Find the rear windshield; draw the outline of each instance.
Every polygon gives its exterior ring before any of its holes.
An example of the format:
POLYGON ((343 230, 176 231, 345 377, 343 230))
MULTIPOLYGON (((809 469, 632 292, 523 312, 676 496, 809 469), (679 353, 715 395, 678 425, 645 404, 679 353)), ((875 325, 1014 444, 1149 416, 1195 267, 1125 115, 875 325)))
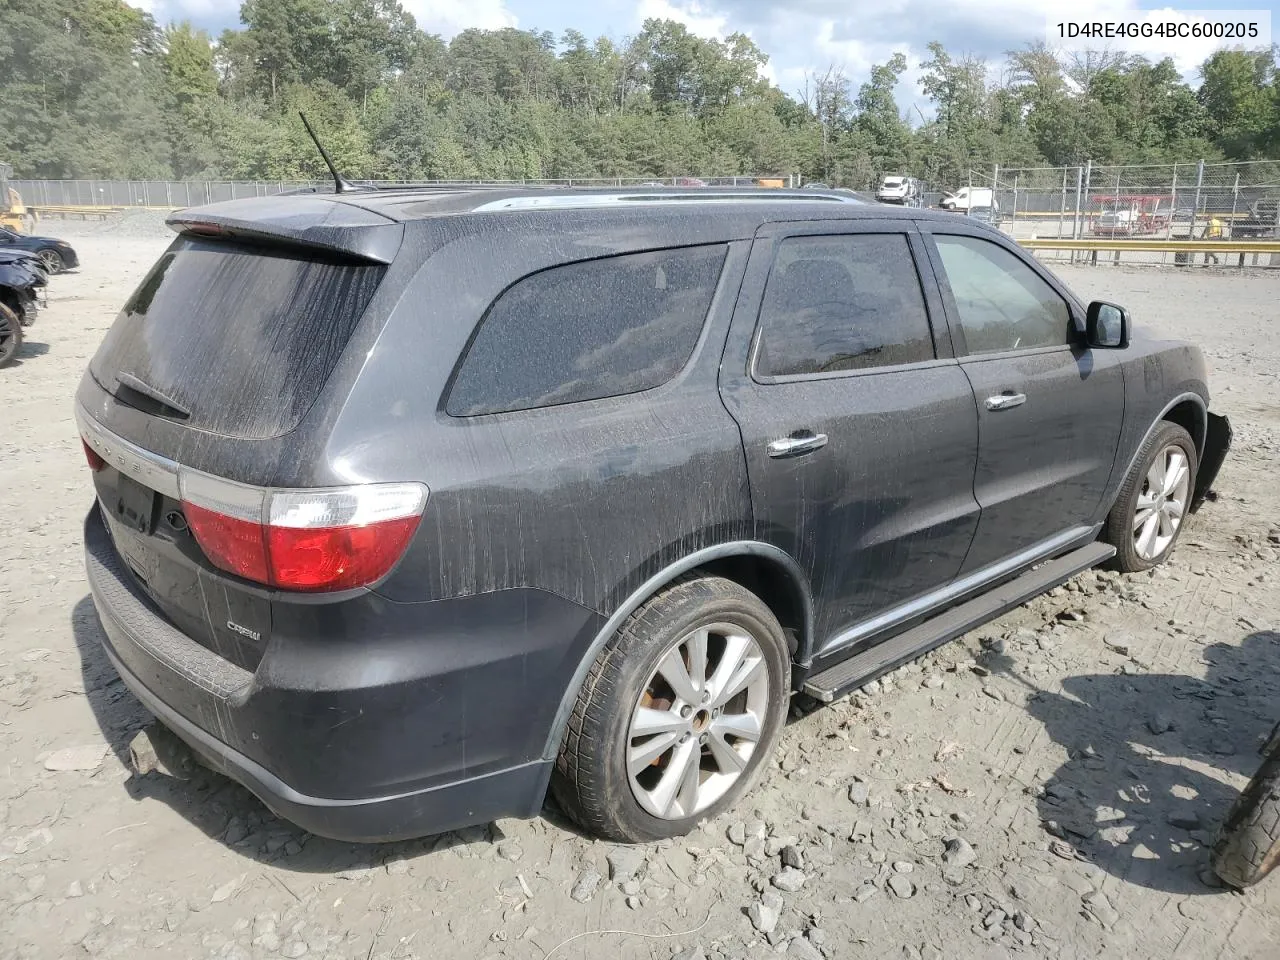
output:
POLYGON ((227 242, 183 237, 176 241, 151 270, 110 329, 92 363, 91 373, 102 387, 127 402, 206 431, 248 439, 274 438, 294 428, 311 406, 335 366, 385 271, 385 267, 317 258, 288 250, 243 246, 227 242), (156 405, 153 396, 169 402, 156 405))

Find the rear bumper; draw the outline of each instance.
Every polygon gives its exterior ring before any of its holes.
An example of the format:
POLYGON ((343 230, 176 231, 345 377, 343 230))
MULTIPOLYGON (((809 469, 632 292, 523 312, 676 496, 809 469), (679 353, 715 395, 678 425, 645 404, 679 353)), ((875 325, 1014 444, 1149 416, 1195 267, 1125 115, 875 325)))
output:
POLYGON ((316 835, 351 842, 385 842, 439 833, 510 816, 533 817, 540 811, 554 762, 538 761, 491 774, 403 794, 357 799, 335 799, 310 796, 294 789, 264 767, 225 744, 166 705, 120 662, 109 643, 105 652, 126 685, 145 706, 213 769, 243 785, 278 815, 316 835))
POLYGON ((427 835, 508 816, 533 817, 540 810, 553 764, 540 757, 559 703, 583 648, 599 627, 599 616, 569 601, 539 591, 519 590, 426 604, 394 604, 372 595, 313 610, 292 624, 287 610, 279 615, 265 655, 255 672, 244 670, 184 635, 157 611, 119 557, 95 505, 85 524, 86 567, 93 600, 104 629, 106 654, 137 698, 215 769, 240 782, 278 814, 319 835, 342 840, 375 842, 427 835))

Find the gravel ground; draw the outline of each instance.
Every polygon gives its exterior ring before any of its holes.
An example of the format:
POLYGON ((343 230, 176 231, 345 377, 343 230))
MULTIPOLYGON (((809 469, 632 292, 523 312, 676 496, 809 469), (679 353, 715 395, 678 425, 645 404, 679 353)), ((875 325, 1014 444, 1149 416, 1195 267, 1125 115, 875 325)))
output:
POLYGON ((738 810, 682 840, 626 850, 583 838, 556 813, 397 845, 357 846, 314 838, 275 818, 241 787, 197 768, 186 779, 131 775, 124 761, 131 736, 150 720, 105 662, 82 571, 78 526, 92 496, 70 410, 74 386, 114 313, 168 239, 151 224, 46 224, 75 240, 86 266, 52 280, 51 305, 30 331, 19 364, 0 372, 0 749, 0 958, 129 957, 520 958, 928 958, 1066 957, 1275 959, 1280 938, 1280 878, 1240 895, 1216 887, 1204 869, 1211 831, 1258 762, 1253 752, 1276 718, 1280 657, 1280 492, 1272 472, 1280 449, 1279 276, 1062 268, 1078 291, 1128 304, 1142 321, 1202 342, 1211 361, 1216 408, 1232 416, 1237 438, 1214 501, 1189 523, 1174 559, 1154 576, 1087 574, 842 702, 795 718, 785 732, 772 773, 738 810))

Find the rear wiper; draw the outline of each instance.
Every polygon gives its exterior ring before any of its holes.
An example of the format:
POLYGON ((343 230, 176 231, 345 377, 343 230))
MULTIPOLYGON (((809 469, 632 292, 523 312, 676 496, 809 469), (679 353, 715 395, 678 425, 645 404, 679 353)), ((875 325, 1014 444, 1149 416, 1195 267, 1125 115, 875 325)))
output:
POLYGON ((185 420, 190 418, 190 411, 174 400, 155 388, 129 373, 118 373, 115 378, 121 389, 115 394, 118 399, 145 411, 168 417, 185 420), (142 403, 135 402, 134 394, 146 400, 142 403))

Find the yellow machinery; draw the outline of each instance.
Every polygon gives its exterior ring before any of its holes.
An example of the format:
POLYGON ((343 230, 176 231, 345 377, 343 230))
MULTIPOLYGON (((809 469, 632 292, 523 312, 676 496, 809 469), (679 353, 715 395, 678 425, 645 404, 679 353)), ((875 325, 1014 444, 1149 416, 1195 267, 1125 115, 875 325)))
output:
POLYGON ((10 185, 9 180, 12 174, 12 168, 9 164, 0 162, 0 225, 17 232, 29 232, 36 219, 34 212, 27 208, 20 194, 10 185))
POLYGON ((785 185, 785 180, 781 178, 764 178, 756 180, 758 187, 771 188, 783 188, 785 185))

